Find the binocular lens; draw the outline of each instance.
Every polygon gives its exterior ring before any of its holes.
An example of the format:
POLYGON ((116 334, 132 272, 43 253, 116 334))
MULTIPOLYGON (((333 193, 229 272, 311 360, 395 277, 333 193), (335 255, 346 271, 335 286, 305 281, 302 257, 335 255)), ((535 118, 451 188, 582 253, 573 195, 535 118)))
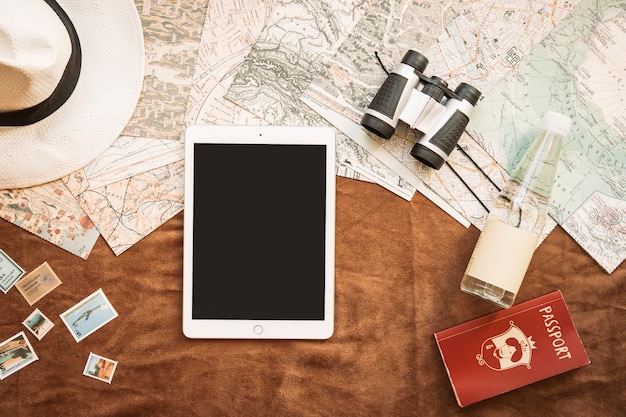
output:
POLYGON ((460 83, 455 90, 455 93, 463 99, 469 102, 473 106, 475 106, 480 98, 481 92, 476 88, 466 83, 460 83))
POLYGON ((455 147, 469 121, 468 115, 458 111, 453 114, 439 130, 425 143, 419 139, 411 150, 411 155, 428 166, 435 169, 440 169, 444 164, 446 159, 451 153, 455 147))
POLYGON ((386 139, 390 139, 395 132, 396 128, 390 124, 386 122, 375 116, 365 113, 362 118, 361 125, 373 133, 381 137, 386 139))
POLYGON ((462 83, 454 90, 459 99, 450 100, 447 106, 449 110, 447 119, 442 119, 442 125, 432 134, 427 135, 419 139, 413 147, 411 151, 411 155, 431 168, 438 169, 442 167, 448 157, 456 146, 469 121, 469 117, 481 94, 479 90, 468 84, 462 83))
POLYGON ((418 52, 414 50, 409 50, 404 56, 401 62, 412 67, 419 72, 423 73, 427 66, 430 61, 425 56, 418 52))
POLYGON ((420 80, 417 74, 423 72, 428 64, 428 60, 425 56, 414 50, 409 50, 404 56, 400 64, 398 64, 388 76, 380 88, 365 112, 361 120, 361 125, 370 131, 381 137, 388 139, 394 134, 398 124, 398 118, 405 105, 412 90, 418 86, 420 80))

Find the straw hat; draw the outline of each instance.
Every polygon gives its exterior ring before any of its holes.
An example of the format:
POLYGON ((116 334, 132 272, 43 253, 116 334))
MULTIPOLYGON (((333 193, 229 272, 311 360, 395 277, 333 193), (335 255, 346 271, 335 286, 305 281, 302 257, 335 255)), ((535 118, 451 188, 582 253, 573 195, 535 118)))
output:
POLYGON ((130 119, 138 101, 144 74, 144 44, 141 24, 135 3, 131 0, 1 0, 0 5, 0 189, 29 187, 58 179, 86 165, 104 151, 115 141, 130 119))

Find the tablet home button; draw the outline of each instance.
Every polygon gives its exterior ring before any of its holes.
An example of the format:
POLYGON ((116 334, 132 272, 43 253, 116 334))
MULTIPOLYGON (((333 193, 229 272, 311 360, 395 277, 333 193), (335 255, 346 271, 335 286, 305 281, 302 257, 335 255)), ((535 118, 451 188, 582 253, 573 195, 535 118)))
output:
POLYGON ((263 332, 263 327, 259 325, 255 325, 253 328, 253 332, 257 335, 261 335, 263 332))

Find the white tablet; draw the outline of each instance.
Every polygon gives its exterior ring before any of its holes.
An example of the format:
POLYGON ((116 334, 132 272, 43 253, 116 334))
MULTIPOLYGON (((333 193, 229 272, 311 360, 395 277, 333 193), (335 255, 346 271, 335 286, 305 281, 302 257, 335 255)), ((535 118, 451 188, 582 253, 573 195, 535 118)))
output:
POLYGON ((335 136, 332 128, 320 127, 247 126, 191 125, 186 131, 185 142, 184 278, 183 293, 183 332, 189 338, 304 339, 327 339, 332 335, 334 327, 335 168, 335 136))

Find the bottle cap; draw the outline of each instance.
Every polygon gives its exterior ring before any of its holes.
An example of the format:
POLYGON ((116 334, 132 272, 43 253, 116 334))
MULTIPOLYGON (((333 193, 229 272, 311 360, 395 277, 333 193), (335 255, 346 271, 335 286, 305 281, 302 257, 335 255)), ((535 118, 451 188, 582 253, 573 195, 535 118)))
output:
POLYGON ((564 136, 566 136, 571 126, 572 122, 570 118, 560 113, 552 111, 546 111, 543 116, 540 127, 543 129, 550 129, 556 131, 564 136))

